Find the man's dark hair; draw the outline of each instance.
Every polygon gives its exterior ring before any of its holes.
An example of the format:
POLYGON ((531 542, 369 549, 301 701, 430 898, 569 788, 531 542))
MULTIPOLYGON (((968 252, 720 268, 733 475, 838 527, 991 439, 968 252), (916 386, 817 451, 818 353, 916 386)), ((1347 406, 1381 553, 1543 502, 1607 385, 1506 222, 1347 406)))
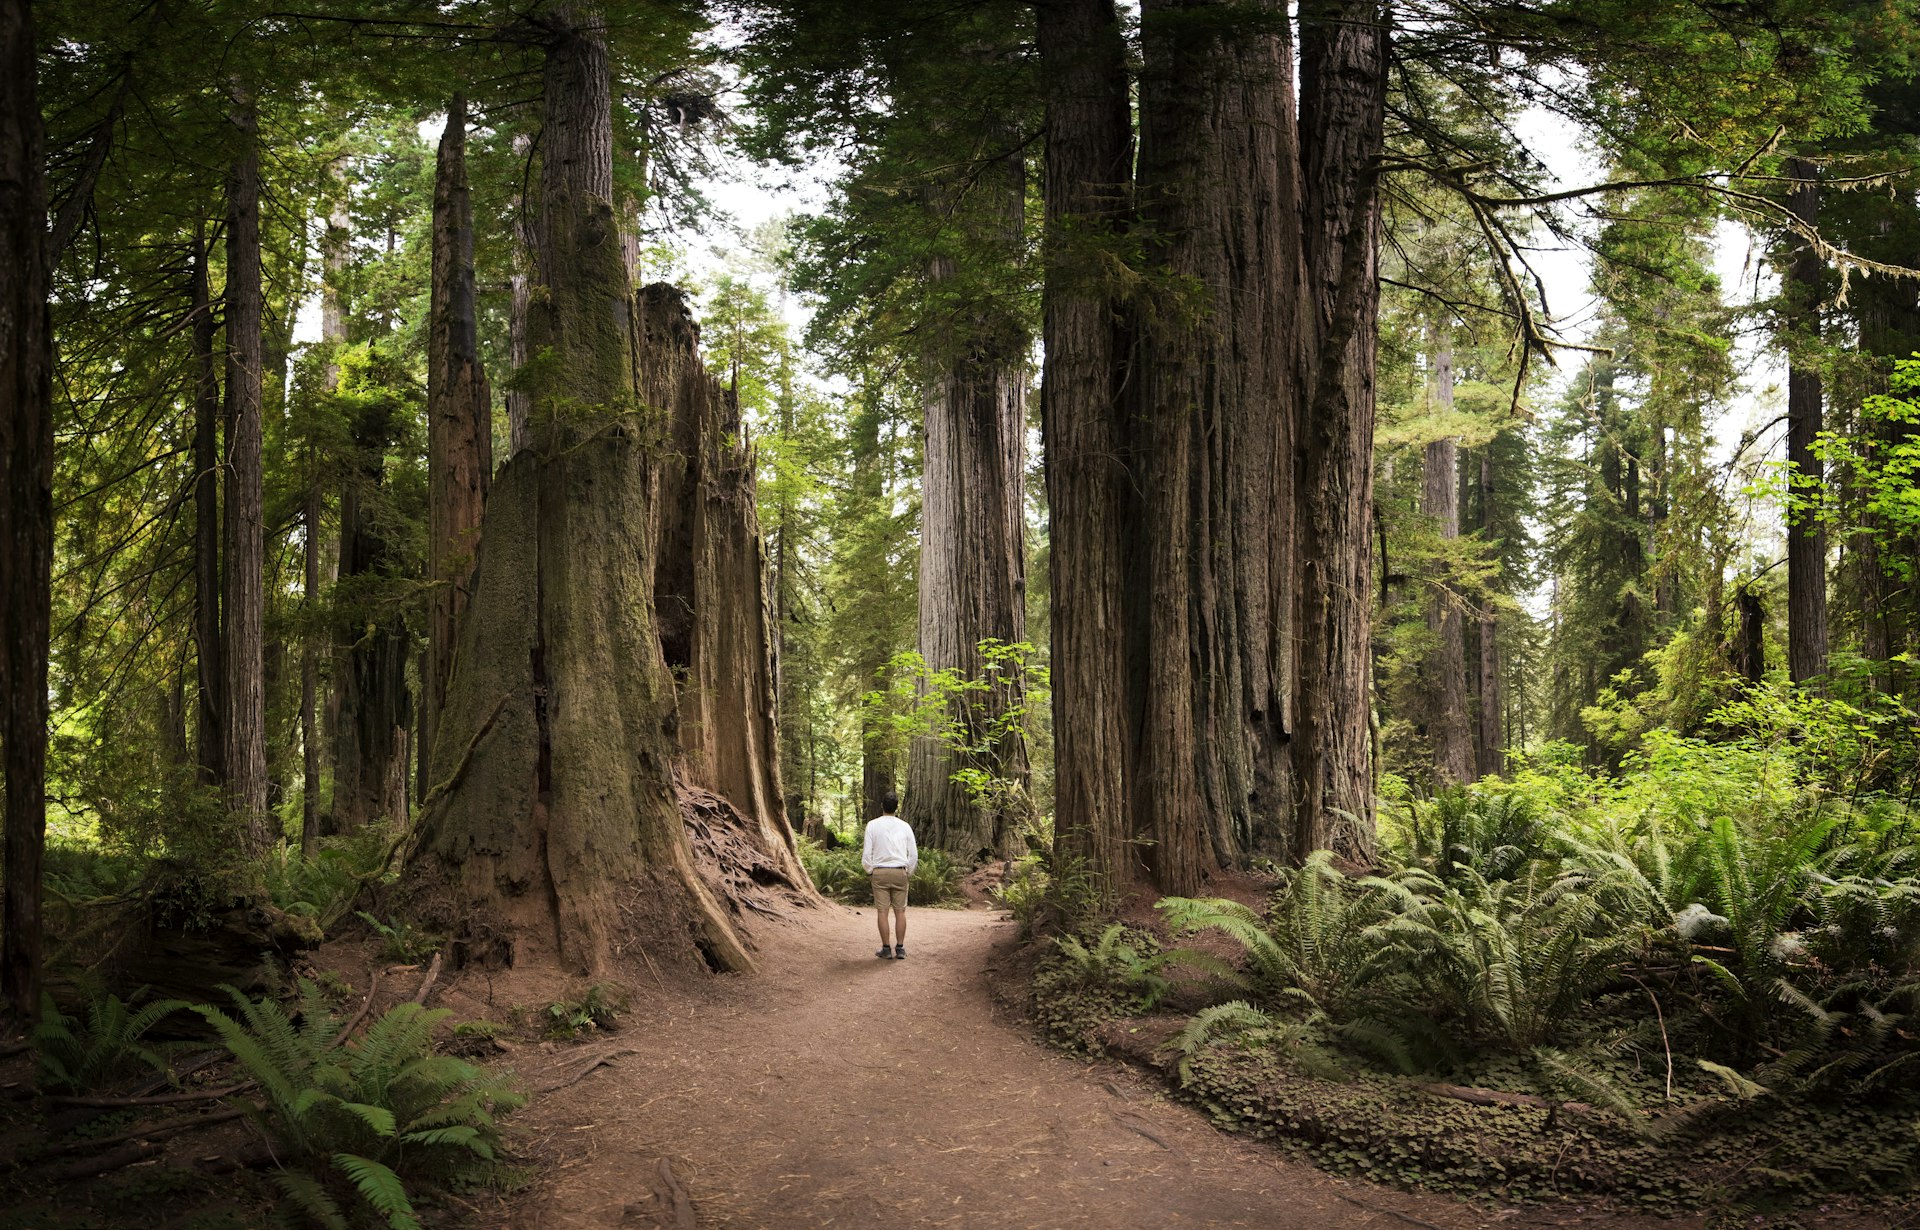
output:
POLYGON ((891 814, 897 811, 899 804, 898 794, 891 792, 886 792, 879 798, 883 813, 891 814))

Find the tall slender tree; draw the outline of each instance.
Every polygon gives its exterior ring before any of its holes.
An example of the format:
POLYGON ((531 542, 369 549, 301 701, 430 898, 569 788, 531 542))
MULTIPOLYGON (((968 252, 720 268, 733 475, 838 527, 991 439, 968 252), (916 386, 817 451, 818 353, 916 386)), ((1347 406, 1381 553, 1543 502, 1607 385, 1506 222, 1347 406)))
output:
MULTIPOLYGON (((1787 329, 1789 353, 1786 460, 1793 495, 1786 527, 1788 606, 1788 673, 1796 683, 1811 680, 1826 674, 1828 648, 1826 535, 1819 509, 1824 467, 1814 448, 1823 427, 1823 387, 1817 363, 1822 264, 1810 241, 1796 237, 1786 261, 1782 291, 1787 303, 1787 329)), ((1818 225, 1820 190, 1815 166, 1803 158, 1787 159, 1786 170, 1793 183, 1788 202, 1796 218, 1809 229, 1818 225)))

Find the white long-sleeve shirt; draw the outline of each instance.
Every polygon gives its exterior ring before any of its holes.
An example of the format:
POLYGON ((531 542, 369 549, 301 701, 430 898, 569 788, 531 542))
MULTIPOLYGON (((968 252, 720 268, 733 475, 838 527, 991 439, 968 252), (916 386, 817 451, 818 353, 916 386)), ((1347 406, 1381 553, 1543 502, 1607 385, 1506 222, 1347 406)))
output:
POLYGON ((866 825, 862 862, 865 869, 870 872, 878 867, 904 867, 911 873, 918 861, 917 843, 911 827, 897 816, 886 814, 875 818, 866 825))

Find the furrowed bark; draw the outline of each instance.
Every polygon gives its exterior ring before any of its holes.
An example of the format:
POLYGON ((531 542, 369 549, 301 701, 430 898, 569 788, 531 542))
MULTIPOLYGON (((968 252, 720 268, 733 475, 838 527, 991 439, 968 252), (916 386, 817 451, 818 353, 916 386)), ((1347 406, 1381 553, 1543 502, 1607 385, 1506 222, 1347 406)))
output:
POLYGON ((423 672, 421 764, 430 766, 439 715, 452 665, 456 628, 466 609, 491 473, 491 396, 480 358, 473 253, 474 237, 465 163, 466 106, 463 94, 454 94, 439 149, 435 191, 428 380, 429 579, 433 586, 430 602, 427 650, 423 672))
POLYGON ((773 625, 767 597, 767 567, 755 503, 754 456, 744 440, 737 400, 702 365, 697 347, 699 332, 682 291, 660 282, 643 289, 636 298, 636 384, 641 402, 668 415, 671 435, 661 466, 661 529, 656 557, 655 612, 665 664, 679 682, 677 738, 683 757, 681 780, 725 797, 751 826, 751 839, 792 884, 804 884, 781 787, 773 625))
MULTIPOLYGON (((918 626, 919 650, 928 669, 954 671, 969 681, 985 676, 981 641, 1018 642, 1026 636, 1023 496, 1028 337, 985 306, 955 324, 957 343, 931 357, 936 373, 925 400, 918 626)), ((1024 786, 1027 774, 1026 744, 1019 730, 990 734, 1017 696, 998 687, 960 699, 948 715, 973 753, 957 753, 935 738, 918 738, 910 749, 903 812, 923 843, 970 861, 1006 857, 1013 853, 1021 817, 975 797, 952 774, 965 767, 1024 786)), ((969 196, 946 211, 977 229, 976 241, 1011 266, 1020 259, 1026 190, 1023 155, 1003 153, 976 176, 969 196)), ((950 260, 936 259, 929 276, 936 282, 954 276, 950 260)))
POLYGON ((416 857, 416 892, 438 892, 457 955, 468 960, 548 955, 585 974, 610 972, 629 937, 668 958, 698 955, 714 970, 751 968, 743 943, 696 869, 673 789, 675 698, 653 617, 662 416, 639 405, 634 379, 635 320, 612 207, 612 80, 600 17, 576 6, 545 13, 546 58, 539 262, 540 286, 529 323, 533 351, 553 354, 532 381, 531 440, 500 472, 491 492, 468 616, 461 624, 416 857))
POLYGON ((28 0, 0 0, 0 301, 0 467, 4 467, 5 491, 0 496, 0 685, 0 764, 5 769, 4 842, 6 875, 0 889, 4 935, 0 935, 0 992, 17 1022, 32 1022, 39 1011, 42 956, 41 883, 45 836, 45 768, 48 716, 47 691, 53 537, 52 353, 43 136, 36 94, 35 40, 28 0))
POLYGON ((1127 485, 1124 426, 1118 408, 1126 348, 1116 326, 1116 288, 1101 268, 1121 237, 1130 201, 1132 150, 1129 89, 1123 38, 1112 0, 1041 0, 1035 5, 1039 51, 1047 85, 1046 118, 1042 413, 1052 546, 1052 667, 1056 724, 1056 831, 1064 854, 1083 859, 1107 892, 1119 889, 1138 875, 1130 822, 1132 749, 1128 726, 1132 706, 1122 648, 1126 642, 1123 596, 1126 568, 1124 525, 1127 485))
POLYGON ((1294 846, 1296 857, 1323 846, 1360 858, 1371 851, 1373 820, 1369 725, 1371 694, 1369 675, 1372 467, 1379 210, 1376 161, 1381 151, 1386 81, 1386 28, 1377 3, 1312 0, 1301 7, 1300 157, 1303 170, 1306 261, 1314 330, 1308 348, 1307 397, 1299 432, 1299 632, 1297 732, 1292 744, 1300 797, 1294 846))
POLYGON ((239 144, 229 168, 226 281, 225 497, 223 504, 222 626, 226 643, 224 736, 227 805, 244 850, 253 857, 263 854, 271 840, 266 753, 263 502, 264 324, 260 236, 260 176, 257 105, 248 86, 234 85, 230 118, 239 144))

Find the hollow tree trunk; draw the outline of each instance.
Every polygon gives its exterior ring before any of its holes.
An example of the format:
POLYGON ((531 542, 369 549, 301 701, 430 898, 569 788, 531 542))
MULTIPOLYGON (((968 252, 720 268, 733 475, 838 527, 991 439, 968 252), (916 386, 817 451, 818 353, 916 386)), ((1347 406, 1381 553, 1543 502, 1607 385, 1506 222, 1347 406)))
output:
POLYGON ((465 96, 454 94, 439 149, 435 191, 428 380, 429 579, 432 586, 423 674, 420 764, 429 767, 453 657, 456 627, 466 608, 491 472, 491 397, 480 359, 473 254, 474 237, 465 163, 465 96))
POLYGON ((1379 207, 1377 159, 1382 150, 1386 70, 1386 30, 1378 5, 1367 0, 1309 0, 1301 6, 1300 158, 1303 169, 1306 261, 1312 325, 1297 457, 1299 643, 1296 735, 1292 745, 1301 801, 1296 816, 1296 852, 1326 847, 1363 858, 1371 849, 1373 821, 1369 727, 1372 697, 1369 676, 1372 469, 1379 207))
POLYGON ((18 1022, 38 1019, 42 959, 41 883, 45 835, 45 764, 48 720, 47 673, 51 602, 53 432, 51 410, 52 338, 49 312, 43 136, 36 94, 35 43, 28 0, 0 0, 0 351, 0 467, 4 467, 4 493, 0 498, 0 686, 0 765, 5 771, 3 932, 0 936, 0 994, 18 1022))
POLYGON ((598 14, 583 8, 560 8, 541 17, 547 41, 538 260, 541 285, 529 320, 532 348, 554 354, 533 394, 531 440, 500 472, 489 496, 486 533, 447 691, 412 879, 427 901, 438 899, 458 955, 467 960, 549 956, 582 973, 608 973, 629 937, 666 957, 700 955, 715 969, 750 968, 745 946, 696 870, 673 790, 675 700, 653 616, 659 482, 659 431, 637 407, 633 306, 612 212, 612 77, 598 14))
POLYGON ((221 618, 225 640, 225 697, 228 707, 222 723, 228 809, 236 821, 243 849, 252 856, 263 853, 271 839, 266 755, 263 494, 263 413, 264 315, 260 238, 260 178, 256 104, 248 87, 233 87, 231 119, 240 144, 229 168, 225 316, 227 342, 225 496, 223 503, 224 557, 221 618))
MULTIPOLYGON (((988 308, 973 311, 950 350, 933 355, 936 376, 925 400, 918 622, 919 650, 927 667, 976 681, 986 674, 981 641, 1018 642, 1025 638, 1024 477, 1028 337, 988 308)), ((1020 818, 991 800, 980 800, 952 775, 963 767, 1024 786, 1027 774, 1026 744, 1019 728, 996 733, 1017 694, 997 687, 955 699, 949 714, 971 752, 956 752, 937 738, 917 738, 909 750, 904 813, 923 843, 967 860, 1007 857, 1013 852, 1020 818)), ((1023 233, 1026 185, 1023 155, 1016 151, 996 158, 976 176, 969 200, 946 212, 971 220, 977 242, 1010 268, 1018 262, 1023 233)), ((950 260, 935 260, 929 278, 936 283, 954 276, 950 260)))
POLYGON ((219 441, 221 394, 215 343, 217 323, 209 289, 208 256, 203 237, 195 236, 192 253, 192 345, 194 356, 194 417, 195 599, 194 628, 197 663, 197 780, 204 786, 224 783, 225 654, 220 615, 220 545, 222 534, 219 493, 221 466, 219 441))
POLYGON ((1123 600, 1127 561, 1124 517, 1128 483, 1119 397, 1126 346, 1116 327, 1115 291, 1091 271, 1099 248, 1119 246, 1131 197, 1132 138, 1125 46, 1113 0, 1039 0, 1034 9, 1046 96, 1044 351, 1042 409, 1051 528, 1052 604, 1051 644, 1056 746, 1056 831, 1065 854, 1082 859, 1111 892, 1138 874, 1130 818, 1132 764, 1123 600))
MULTIPOLYGON (((1426 682, 1427 726, 1436 787, 1475 781, 1477 772, 1467 705, 1465 635, 1462 604, 1442 576, 1433 583, 1426 601, 1426 625, 1434 647, 1423 667, 1426 682)), ((1450 437, 1429 442, 1424 449, 1421 512, 1432 519, 1444 543, 1454 544, 1460 536, 1458 460, 1458 442, 1450 437)), ((1437 339, 1431 358, 1429 383, 1432 411, 1436 416, 1451 417, 1454 406, 1454 368, 1450 343, 1437 339)))
MULTIPOLYGON (((1812 449, 1822 428, 1823 380, 1816 365, 1819 334, 1820 259, 1809 242, 1798 241, 1785 274, 1789 339, 1787 462, 1796 493, 1816 506, 1821 497, 1822 462, 1812 449)), ((1828 651, 1825 532, 1813 508, 1801 513, 1789 513, 1786 534, 1788 577, 1788 664, 1790 678, 1797 683, 1825 675, 1828 651)), ((1820 193, 1814 166, 1800 158, 1788 159, 1787 174, 1796 182, 1788 201, 1797 219, 1810 226, 1817 223, 1820 193)))
POLYGON ((680 682, 678 740, 684 759, 681 780, 725 797, 751 826, 753 839, 790 881, 802 882, 791 828, 782 801, 773 627, 767 596, 767 566, 756 510, 754 456, 744 441, 737 399, 702 366, 697 347, 699 332, 682 292, 666 283, 643 289, 636 298, 636 364, 640 402, 670 415, 669 444, 661 465, 660 534, 656 553, 655 608, 659 636, 667 667, 680 682))

